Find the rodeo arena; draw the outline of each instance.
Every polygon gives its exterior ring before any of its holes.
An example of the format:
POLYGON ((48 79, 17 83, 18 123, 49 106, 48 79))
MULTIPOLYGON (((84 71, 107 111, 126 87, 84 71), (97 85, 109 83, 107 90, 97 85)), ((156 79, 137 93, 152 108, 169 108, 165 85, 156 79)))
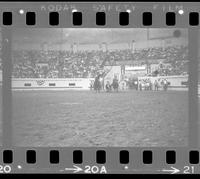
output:
MULTIPOLYGON (((150 29, 146 29, 147 37, 144 39, 135 38, 134 34, 123 33, 120 37, 124 39, 121 43, 120 40, 111 41, 107 38, 102 37, 87 43, 82 43, 79 39, 70 42, 70 37, 72 32, 68 34, 68 40, 66 45, 63 43, 56 48, 47 42, 36 43, 40 48, 30 49, 27 44, 22 49, 14 47, 12 53, 12 79, 13 141, 15 145, 22 146, 56 146, 89 147, 94 146, 106 147, 111 146, 113 147, 156 146, 160 147, 165 146, 186 146, 188 142, 188 68, 189 61, 188 56, 188 38, 184 29, 164 29, 167 33, 162 34, 150 29), (124 36, 129 35, 127 39, 124 36), (102 38, 102 41, 97 41, 102 38)), ((112 39, 124 31, 120 29, 113 32, 112 39)), ((20 37, 19 33, 16 38, 13 42, 19 42, 16 39, 20 37)))

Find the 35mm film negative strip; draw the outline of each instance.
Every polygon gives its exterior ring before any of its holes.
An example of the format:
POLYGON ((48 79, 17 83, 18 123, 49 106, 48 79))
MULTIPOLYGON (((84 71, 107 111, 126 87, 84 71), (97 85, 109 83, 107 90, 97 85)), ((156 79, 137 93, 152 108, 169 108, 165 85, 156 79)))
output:
POLYGON ((93 2, 43 3, 0 3, 0 119, 0 173, 76 173, 99 174, 112 173, 137 174, 141 173, 172 174, 200 174, 199 164, 200 130, 199 112, 200 94, 200 42, 199 15, 200 3, 136 3, 126 2, 116 3, 112 2, 102 3, 93 2))

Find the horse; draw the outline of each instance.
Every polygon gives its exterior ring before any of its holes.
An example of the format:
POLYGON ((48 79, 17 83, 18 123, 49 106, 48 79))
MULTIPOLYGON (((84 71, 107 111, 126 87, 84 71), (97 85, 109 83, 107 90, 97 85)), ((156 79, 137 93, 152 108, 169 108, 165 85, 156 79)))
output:
POLYGON ((98 75, 95 79, 94 84, 94 90, 99 93, 101 89, 101 83, 99 78, 101 77, 99 76, 98 75))

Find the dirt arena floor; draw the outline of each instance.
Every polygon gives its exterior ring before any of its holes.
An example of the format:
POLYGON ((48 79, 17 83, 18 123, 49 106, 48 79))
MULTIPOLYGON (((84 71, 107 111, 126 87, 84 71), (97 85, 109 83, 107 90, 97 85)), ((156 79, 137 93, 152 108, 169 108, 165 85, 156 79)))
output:
POLYGON ((150 147, 155 146, 159 147, 166 146, 170 147, 185 146, 188 144, 188 92, 180 91, 160 91, 156 92, 152 91, 130 91, 115 93, 97 93, 89 91, 13 91, 13 139, 15 145, 20 146, 52 146, 95 147, 150 147))

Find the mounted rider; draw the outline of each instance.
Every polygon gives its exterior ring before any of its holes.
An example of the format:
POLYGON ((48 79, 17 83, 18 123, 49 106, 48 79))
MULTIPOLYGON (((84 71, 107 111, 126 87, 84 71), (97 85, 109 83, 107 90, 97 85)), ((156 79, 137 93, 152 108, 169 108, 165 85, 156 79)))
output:
POLYGON ((117 76, 114 76, 112 84, 112 86, 114 90, 118 91, 119 86, 119 82, 117 78, 117 76))

